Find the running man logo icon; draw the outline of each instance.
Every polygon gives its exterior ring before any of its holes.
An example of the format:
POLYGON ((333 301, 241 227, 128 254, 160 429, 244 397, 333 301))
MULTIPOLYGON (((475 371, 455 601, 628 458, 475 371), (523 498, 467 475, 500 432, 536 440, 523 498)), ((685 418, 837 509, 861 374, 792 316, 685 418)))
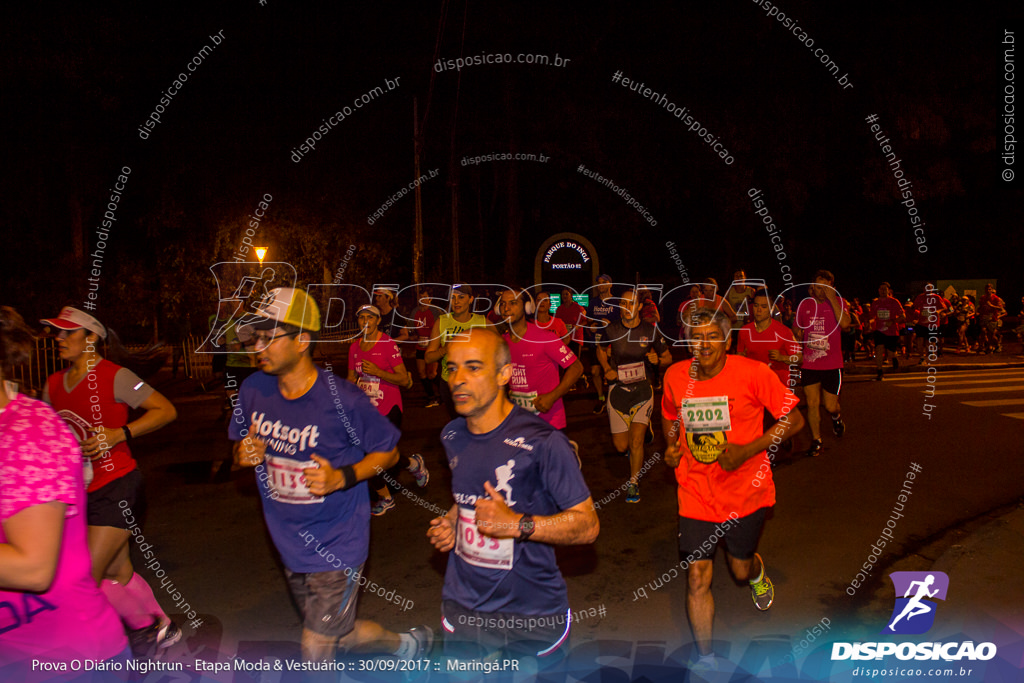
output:
POLYGON ((256 263, 221 262, 209 267, 217 283, 218 297, 217 311, 210 332, 202 344, 196 349, 196 353, 229 353, 225 343, 220 343, 231 325, 238 327, 261 319, 254 314, 269 300, 269 292, 276 287, 295 287, 297 273, 290 264, 282 262, 267 262, 258 268, 252 268, 256 263))
POLYGON ((494 488, 497 492, 502 494, 507 505, 511 507, 515 505, 515 501, 512 499, 513 494, 510 482, 515 477, 513 470, 516 463, 514 459, 509 459, 506 464, 495 468, 495 472, 496 484, 494 488))
POLYGON ((934 600, 945 600, 949 582, 948 575, 939 571, 919 572, 895 572, 889 575, 894 584, 896 596, 894 608, 889 623, 881 633, 888 634, 923 634, 933 626, 937 604, 934 600))

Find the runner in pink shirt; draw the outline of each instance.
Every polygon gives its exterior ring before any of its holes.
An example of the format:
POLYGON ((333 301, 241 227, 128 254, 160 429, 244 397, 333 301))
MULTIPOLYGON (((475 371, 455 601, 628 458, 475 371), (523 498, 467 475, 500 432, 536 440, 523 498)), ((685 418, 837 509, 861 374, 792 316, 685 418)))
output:
MULTIPOLYGON (((8 608, 0 617, 0 681, 32 681, 53 679, 54 672, 32 671, 32 659, 50 663, 89 659, 127 661, 132 658, 120 619, 94 581, 86 535, 86 497, 82 453, 74 436, 58 415, 44 403, 16 393, 14 384, 5 382, 0 371, 0 550, 0 603, 8 608)), ((17 313, 5 306, 0 312, 0 368, 27 361, 32 348, 32 335, 17 313)))
POLYGON ((505 290, 499 299, 502 316, 508 322, 510 331, 503 336, 509 344, 512 358, 513 373, 510 385, 510 397, 513 403, 539 416, 554 427, 563 430, 567 427, 566 414, 562 398, 572 387, 583 372, 582 364, 571 350, 553 334, 526 320, 527 311, 532 312, 534 303, 526 290, 505 290), (565 370, 564 376, 559 379, 559 367, 565 370))
MULTIPOLYGON (((397 342, 377 328, 382 314, 376 306, 364 305, 357 310, 357 320, 363 330, 363 337, 350 345, 348 355, 348 381, 356 385, 365 393, 379 413, 384 416, 397 428, 401 428, 403 409, 401 388, 411 388, 413 381, 405 366, 397 342)), ((371 507, 371 515, 380 516, 396 506, 391 490, 401 471, 405 469, 414 475, 419 486, 424 487, 429 480, 429 474, 420 455, 416 454, 407 457, 400 453, 398 463, 384 474, 372 478, 370 482, 371 491, 377 492, 371 507)))
POLYGON ((875 343, 877 374, 876 379, 881 380, 883 376, 883 366, 889 351, 893 352, 892 362, 894 370, 899 368, 898 354, 900 343, 900 331, 906 321, 906 317, 903 305, 891 295, 891 287, 888 282, 882 282, 878 289, 879 297, 872 301, 870 319, 874 327, 873 335, 875 343))
POLYGON ((834 288, 834 277, 830 271, 820 270, 815 273, 814 283, 809 288, 810 297, 803 299, 798 306, 794 334, 798 341, 803 342, 803 355, 801 375, 808 406, 808 422, 813 440, 806 455, 817 456, 821 452, 822 444, 820 429, 820 408, 823 403, 832 420, 833 432, 838 439, 845 433, 845 424, 841 417, 839 398, 842 370, 844 364, 841 347, 841 331, 850 326, 850 317, 843 300, 834 288))
POLYGON ((377 307, 368 305, 360 308, 357 319, 364 330, 364 337, 350 346, 348 358, 349 381, 359 386, 382 415, 388 416, 394 408, 401 414, 403 408, 400 387, 408 388, 412 384, 397 345, 392 338, 377 329, 380 316, 377 307))

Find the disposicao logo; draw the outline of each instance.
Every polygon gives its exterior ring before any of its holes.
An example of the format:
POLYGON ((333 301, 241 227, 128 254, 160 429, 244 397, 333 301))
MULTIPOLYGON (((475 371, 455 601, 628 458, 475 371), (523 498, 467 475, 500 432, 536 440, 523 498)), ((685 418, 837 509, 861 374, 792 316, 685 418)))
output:
POLYGON ((945 600, 949 583, 948 575, 942 572, 916 572, 906 571, 890 573, 890 577, 894 584, 896 597, 893 611, 888 624, 880 633, 887 634, 899 634, 908 635, 925 633, 932 628, 937 608, 937 600, 945 600))
MULTIPOLYGON (((936 600, 945 600, 949 584, 949 576, 942 572, 930 571, 926 572, 895 572, 890 575, 895 588, 895 605, 886 627, 882 630, 882 634, 916 635, 925 633, 932 628, 938 604, 936 600)), ((998 648, 992 643, 986 642, 976 645, 971 641, 955 642, 853 642, 834 642, 831 655, 831 660, 878 660, 894 655, 900 660, 986 661, 995 657, 998 648)))

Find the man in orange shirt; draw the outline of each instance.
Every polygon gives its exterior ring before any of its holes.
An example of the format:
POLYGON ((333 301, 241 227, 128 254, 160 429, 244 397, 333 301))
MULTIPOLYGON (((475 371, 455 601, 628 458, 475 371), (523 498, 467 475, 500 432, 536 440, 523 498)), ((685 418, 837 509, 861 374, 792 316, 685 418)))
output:
POLYGON ((665 375, 662 408, 666 442, 665 463, 674 468, 678 485, 679 549, 687 575, 687 613, 700 656, 698 668, 715 669, 711 648, 714 604, 711 592, 713 555, 720 538, 724 542, 730 569, 737 580, 748 580, 756 609, 767 610, 773 602, 774 588, 756 548, 766 513, 775 503, 775 490, 766 449, 795 435, 803 426, 803 418, 796 408, 798 399, 765 363, 726 353, 731 343, 729 316, 711 309, 698 308, 682 321, 694 358, 671 366, 665 375), (763 414, 766 409, 779 421, 768 433, 763 430, 763 414))

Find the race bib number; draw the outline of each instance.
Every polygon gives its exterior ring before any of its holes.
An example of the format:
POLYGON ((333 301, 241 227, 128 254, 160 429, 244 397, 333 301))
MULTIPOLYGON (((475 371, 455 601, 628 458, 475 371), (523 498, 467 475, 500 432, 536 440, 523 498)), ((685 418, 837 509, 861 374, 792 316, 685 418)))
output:
POLYGON ((534 414, 539 413, 533 402, 538 395, 538 392, 534 391, 529 392, 517 391, 510 391, 510 400, 516 405, 534 414))
POLYGON ((369 398, 375 407, 379 405, 383 397, 383 393, 380 386, 380 378, 367 375, 361 375, 357 381, 357 385, 369 398))
POLYGON ((324 497, 311 494, 303 473, 304 469, 316 467, 317 463, 312 460, 302 462, 290 459, 266 455, 268 473, 270 478, 268 484, 272 492, 276 491, 278 495, 277 502, 293 504, 311 504, 324 502, 324 497))
POLYGON ((731 420, 728 408, 728 396, 689 399, 683 402, 681 408, 688 448, 693 457, 699 462, 709 464, 716 461, 727 441, 726 434, 731 428, 731 420))
POLYGON ((723 432, 731 430, 731 420, 728 408, 728 397, 723 395, 718 397, 711 397, 693 398, 685 400, 682 405, 683 416, 686 433, 704 433, 723 432))
POLYGON ((818 335, 813 333, 808 335, 808 340, 807 344, 808 348, 823 352, 826 352, 829 348, 828 337, 824 335, 818 335))
POLYGON ((882 309, 877 311, 877 316, 879 320, 883 320, 888 321, 890 318, 890 311, 886 309, 882 309))
POLYGON ((459 507, 456 552, 468 564, 484 568, 507 570, 511 570, 513 565, 514 549, 514 539, 509 538, 499 539, 489 537, 480 533, 475 523, 475 510, 471 508, 459 507))
POLYGON ((646 371, 644 361, 617 366, 617 377, 620 383, 629 384, 639 382, 646 379, 646 371))

